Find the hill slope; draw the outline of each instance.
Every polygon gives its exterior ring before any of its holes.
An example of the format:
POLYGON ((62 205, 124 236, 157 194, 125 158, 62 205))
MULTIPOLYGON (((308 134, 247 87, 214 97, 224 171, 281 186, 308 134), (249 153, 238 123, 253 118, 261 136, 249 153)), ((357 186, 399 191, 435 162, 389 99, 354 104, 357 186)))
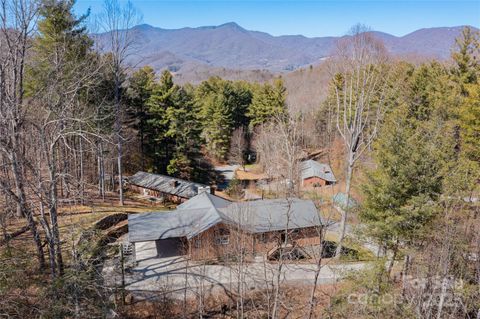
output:
MULTIPOLYGON (((222 68, 238 70, 267 70, 273 72, 280 72, 291 71, 312 64, 317 64, 332 53, 338 37, 323 37, 309 38, 299 35, 273 36, 267 33, 247 30, 234 23, 227 23, 219 26, 173 29, 165 29, 144 25, 137 25, 134 29, 138 54, 130 58, 131 63, 138 66, 150 65, 157 70, 168 68, 173 72, 183 74, 192 72, 197 69, 222 68)), ((383 39, 388 50, 394 55, 414 55, 432 57, 443 59, 449 56, 455 38, 460 34, 462 26, 421 29, 401 37, 379 32, 374 32, 379 38, 383 39)), ((100 42, 105 35, 99 34, 100 42)))

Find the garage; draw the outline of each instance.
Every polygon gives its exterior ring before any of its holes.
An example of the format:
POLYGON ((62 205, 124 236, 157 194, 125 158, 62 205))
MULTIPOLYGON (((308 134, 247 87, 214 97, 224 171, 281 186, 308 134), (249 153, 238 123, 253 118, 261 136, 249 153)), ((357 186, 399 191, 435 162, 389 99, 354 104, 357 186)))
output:
POLYGON ((168 238, 154 241, 136 242, 135 245, 135 257, 137 261, 147 260, 145 259, 159 258, 172 257, 184 255, 184 248, 183 241, 179 238, 168 238))
POLYGON ((184 246, 184 241, 180 238, 169 238, 167 239, 163 239, 155 241, 157 256, 161 258, 179 256, 183 255, 186 250, 184 246))

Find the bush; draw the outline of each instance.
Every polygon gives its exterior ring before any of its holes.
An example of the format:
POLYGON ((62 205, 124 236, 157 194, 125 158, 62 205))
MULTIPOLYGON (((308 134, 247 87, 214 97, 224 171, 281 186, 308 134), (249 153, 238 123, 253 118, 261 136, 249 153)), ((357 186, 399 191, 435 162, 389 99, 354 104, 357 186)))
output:
POLYGON ((243 188, 241 182, 241 181, 236 178, 235 178, 231 180, 226 190, 225 191, 227 195, 233 198, 241 198, 243 195, 243 188))

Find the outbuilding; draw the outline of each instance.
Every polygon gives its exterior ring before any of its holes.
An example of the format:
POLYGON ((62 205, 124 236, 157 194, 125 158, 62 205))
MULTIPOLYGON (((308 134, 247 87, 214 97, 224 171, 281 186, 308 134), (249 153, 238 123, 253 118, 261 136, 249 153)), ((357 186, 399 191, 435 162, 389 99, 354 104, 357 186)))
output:
POLYGON ((206 192, 211 193, 212 191, 211 187, 206 185, 164 175, 149 173, 140 171, 132 176, 128 177, 128 181, 129 189, 137 193, 144 195, 163 199, 175 203, 181 203, 197 195, 202 192, 206 192))
POLYGON ((306 161, 302 162, 300 166, 301 172, 302 186, 307 187, 320 187, 335 184, 337 181, 330 166, 327 164, 320 163, 311 159, 306 161))

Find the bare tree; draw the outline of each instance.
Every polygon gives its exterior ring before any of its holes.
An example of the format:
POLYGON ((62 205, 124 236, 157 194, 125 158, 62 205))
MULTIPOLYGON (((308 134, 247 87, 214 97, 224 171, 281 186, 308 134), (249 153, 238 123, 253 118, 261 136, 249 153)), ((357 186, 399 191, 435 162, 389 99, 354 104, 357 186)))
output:
POLYGON ((240 128, 235 129, 232 135, 230 146, 229 157, 230 160, 241 165, 245 172, 246 157, 245 157, 248 145, 246 139, 244 126, 238 127, 240 128))
POLYGON ((14 189, 4 173, 0 177, 0 187, 17 205, 17 216, 25 216, 33 236, 40 268, 44 268, 45 262, 41 240, 31 209, 28 205, 25 184, 23 153, 25 149, 21 141, 25 135, 23 123, 26 119, 27 109, 24 104, 24 73, 27 50, 29 46, 29 37, 33 30, 37 16, 38 7, 36 2, 24 0, 2 0, 0 4, 0 45, 2 49, 0 55, 0 150, 10 166, 14 189))
POLYGON ((300 166, 303 150, 303 131, 301 125, 302 122, 300 116, 276 116, 272 121, 261 126, 255 136, 255 145, 259 158, 260 163, 263 167, 265 172, 277 185, 281 185, 284 188, 286 197, 297 195, 299 188, 300 166))
POLYGON ((141 21, 140 15, 129 0, 123 7, 118 0, 105 0, 104 5, 104 12, 99 18, 99 23, 102 29, 106 34, 107 43, 106 48, 111 53, 110 65, 114 80, 115 129, 114 127, 117 152, 117 164, 118 176, 119 198, 120 203, 122 206, 124 202, 123 187, 123 148, 122 125, 122 88, 124 80, 124 72, 127 65, 127 58, 132 55, 135 42, 135 34, 132 28, 141 21))
POLYGON ((385 109, 386 68, 387 56, 383 43, 375 38, 365 26, 357 25, 352 28, 350 36, 342 38, 338 43, 335 56, 331 64, 331 68, 335 100, 334 104, 337 130, 343 140, 345 147, 346 172, 345 177, 345 190, 347 205, 342 213, 341 226, 341 232, 335 256, 340 257, 343 241, 345 236, 348 213, 348 203, 350 199, 351 187, 355 163, 371 145, 377 134, 377 129, 384 113, 385 109))

